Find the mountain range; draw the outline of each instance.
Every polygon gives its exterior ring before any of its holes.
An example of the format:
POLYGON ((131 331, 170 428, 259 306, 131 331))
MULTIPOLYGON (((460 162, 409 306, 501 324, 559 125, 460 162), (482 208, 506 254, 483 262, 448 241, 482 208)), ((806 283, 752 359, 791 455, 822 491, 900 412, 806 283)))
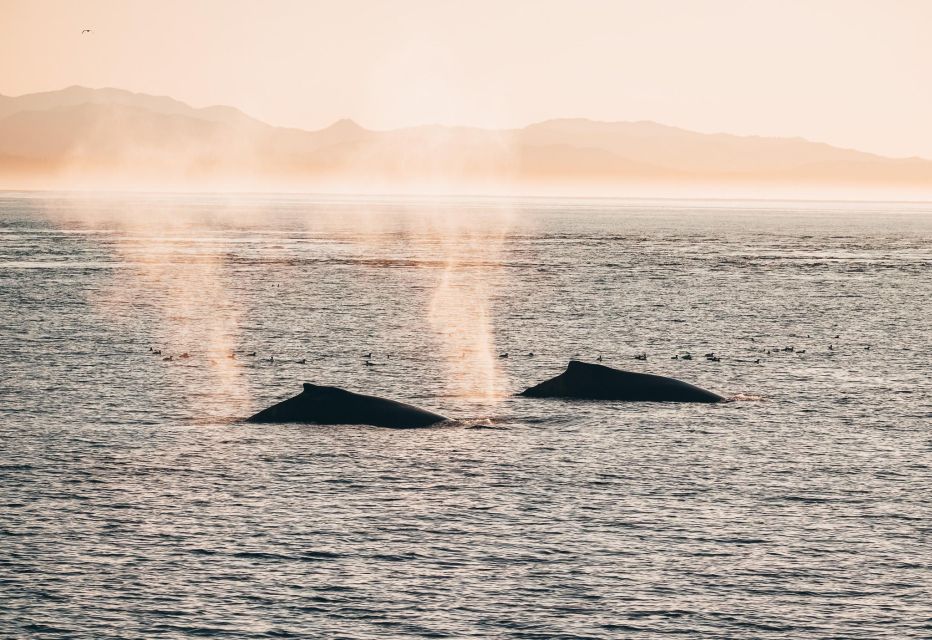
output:
POLYGON ((494 130, 469 127, 429 125, 386 131, 370 131, 347 119, 315 132, 269 125, 228 106, 196 108, 169 97, 146 95, 118 89, 93 89, 75 86, 60 90, 13 97, 0 95, 0 188, 91 188, 104 187, 340 190, 355 189, 386 191, 445 188, 478 191, 511 188, 525 191, 624 187, 628 185, 823 185, 843 188, 871 186, 932 192, 932 161, 918 158, 895 159, 796 138, 776 138, 699 133, 651 122, 601 122, 584 119, 551 119, 519 129, 494 130))

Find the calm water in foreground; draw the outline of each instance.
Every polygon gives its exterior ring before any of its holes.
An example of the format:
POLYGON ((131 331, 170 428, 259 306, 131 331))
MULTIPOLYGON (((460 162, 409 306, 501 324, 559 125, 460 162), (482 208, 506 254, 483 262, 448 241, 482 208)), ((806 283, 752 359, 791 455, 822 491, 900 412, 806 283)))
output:
POLYGON ((385 637, 606 638, 930 638, 932 626, 932 205, 730 202, 160 196, 106 197, 0 193, 0 637, 138 638, 385 637), (457 419, 436 429, 397 431, 378 428, 250 425, 240 419, 299 390, 305 380, 409 401, 457 419), (719 406, 566 402, 515 398, 513 393, 560 372, 571 357, 592 361, 601 354, 608 365, 672 375, 738 399, 719 406))

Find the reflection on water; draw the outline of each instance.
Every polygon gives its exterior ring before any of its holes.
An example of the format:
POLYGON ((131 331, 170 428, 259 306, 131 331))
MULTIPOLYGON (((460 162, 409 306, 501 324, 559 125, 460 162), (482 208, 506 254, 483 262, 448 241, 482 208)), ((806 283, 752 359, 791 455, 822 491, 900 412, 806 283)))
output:
POLYGON ((0 635, 14 637, 553 637, 677 636, 779 638, 928 636, 930 433, 932 210, 927 205, 628 201, 170 196, 93 198, 6 194, 0 203, 0 635), (404 400, 463 420, 458 426, 400 432, 373 428, 244 425, 238 419, 299 390, 305 380, 404 400), (620 367, 671 375, 743 401, 710 407, 517 399, 511 394, 558 373, 574 355, 620 367))

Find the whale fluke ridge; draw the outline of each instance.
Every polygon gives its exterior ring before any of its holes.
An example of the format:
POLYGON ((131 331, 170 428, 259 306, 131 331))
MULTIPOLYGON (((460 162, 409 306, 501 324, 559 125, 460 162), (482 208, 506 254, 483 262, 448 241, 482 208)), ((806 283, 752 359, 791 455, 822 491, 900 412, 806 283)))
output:
POLYGON ((519 394, 526 397, 555 397, 600 400, 681 402, 699 402, 710 403, 723 401, 723 397, 711 392, 673 378, 649 374, 620 370, 597 364, 593 364, 572 360, 565 371, 559 375, 530 388, 519 394))

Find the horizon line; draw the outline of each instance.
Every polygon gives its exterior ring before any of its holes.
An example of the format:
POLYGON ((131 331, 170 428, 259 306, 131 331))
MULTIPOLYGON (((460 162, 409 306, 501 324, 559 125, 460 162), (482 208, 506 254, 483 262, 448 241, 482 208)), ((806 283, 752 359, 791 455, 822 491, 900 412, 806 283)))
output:
POLYGON ((380 193, 308 191, 217 191, 83 189, 13 189, 0 187, 0 195, 21 193, 30 194, 96 195, 107 196, 132 195, 209 196, 309 196, 328 198, 366 199, 371 198, 414 199, 449 199, 470 198, 492 200, 585 200, 630 201, 745 202, 840 203, 880 204, 905 204, 932 205, 932 199, 893 199, 768 197, 676 196, 640 196, 586 195, 506 194, 474 193, 437 193, 417 192, 395 193, 388 192, 380 193))

